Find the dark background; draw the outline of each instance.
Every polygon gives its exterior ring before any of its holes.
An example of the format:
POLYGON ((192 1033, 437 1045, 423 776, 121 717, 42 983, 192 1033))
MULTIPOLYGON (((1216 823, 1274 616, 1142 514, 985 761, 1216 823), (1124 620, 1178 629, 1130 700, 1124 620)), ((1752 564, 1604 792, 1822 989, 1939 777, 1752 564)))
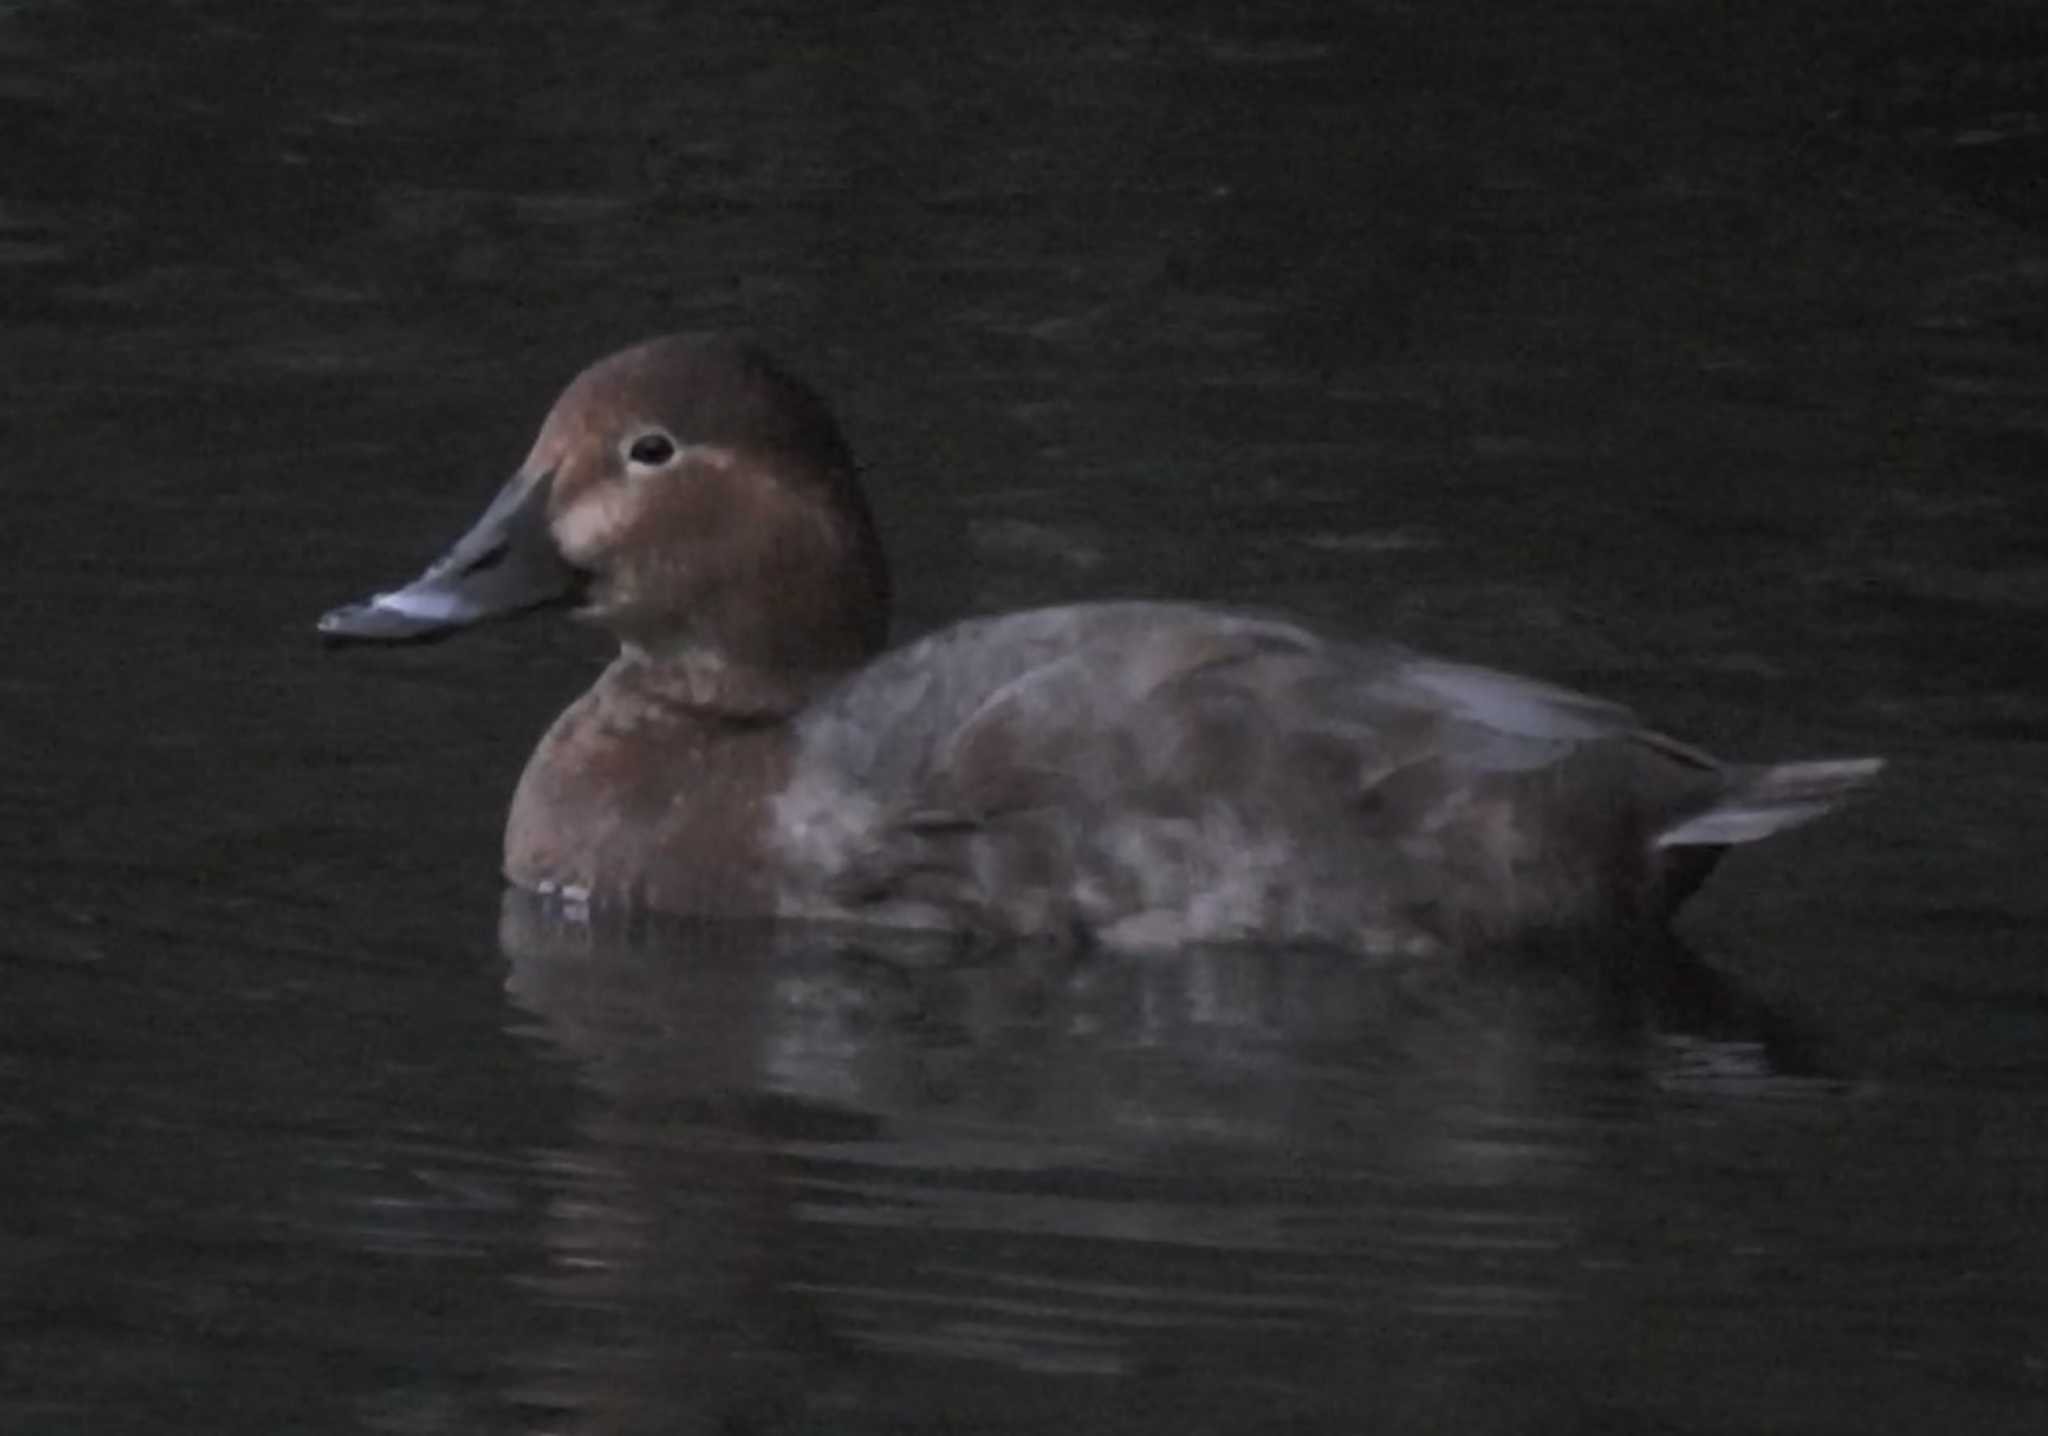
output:
POLYGON ((0 14, 0 421, 10 556, 0 582, 0 1430, 204 1430, 2029 1431, 2048 1425, 2048 1005, 2040 814, 2047 783, 2048 19, 2024 2, 1110 4, 159 5, 15 4, 0 14), (518 763, 602 654, 591 634, 538 622, 415 653, 323 654, 309 625, 324 608, 411 575, 517 463, 555 390, 591 358, 655 332, 745 327, 836 400, 892 545, 906 634, 966 612, 1099 595, 1182 595, 1259 604, 1592 688, 1718 750, 1753 757, 1885 753, 1894 766, 1870 803, 1727 863, 1683 927, 1716 967, 1823 1034, 1821 1076, 1777 1073, 1747 1042, 1664 1037, 1617 1049, 1515 1010, 1398 1021, 1357 973, 1284 953, 1100 967, 1073 982, 876 968, 825 943, 705 934, 609 956, 499 920, 495 845, 518 763))

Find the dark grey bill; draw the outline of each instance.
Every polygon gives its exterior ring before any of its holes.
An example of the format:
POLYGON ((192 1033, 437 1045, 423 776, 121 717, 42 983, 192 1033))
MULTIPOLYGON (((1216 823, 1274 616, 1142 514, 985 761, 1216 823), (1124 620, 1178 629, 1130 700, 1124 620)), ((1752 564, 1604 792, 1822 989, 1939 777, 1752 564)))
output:
POLYGON ((579 599, 589 577, 563 559, 548 530, 547 514, 552 472, 513 476, 470 530, 408 586, 327 612, 318 622, 319 633, 331 642, 407 642, 433 639, 474 624, 579 599))

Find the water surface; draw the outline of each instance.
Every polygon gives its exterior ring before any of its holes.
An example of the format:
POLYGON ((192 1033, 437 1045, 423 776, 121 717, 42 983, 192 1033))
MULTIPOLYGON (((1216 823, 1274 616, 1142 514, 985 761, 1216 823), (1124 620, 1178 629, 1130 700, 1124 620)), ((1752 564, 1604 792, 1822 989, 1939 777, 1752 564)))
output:
POLYGON ((2038 811, 2048 791, 2041 154, 2048 35, 2026 5, 1611 5, 885 6, 827 19, 781 4, 258 8, 219 0, 109 24, 88 6, 26 3, 0 15, 0 306, 12 549, 0 612, 0 1129, 0 1429, 31 1431, 2028 1431, 2048 1421, 2048 1007, 2038 811), (517 765, 602 652, 570 624, 537 622, 418 652, 322 654, 309 620, 429 558, 517 461, 554 390, 588 359, 651 332, 745 326, 833 396, 869 471, 912 633, 959 613, 1096 595, 1182 595, 1280 607, 1622 697, 1673 730, 1737 755, 1887 754, 1884 790, 1846 815, 1728 861, 1682 926, 1728 1003, 1633 1024, 1552 983, 1481 984, 1269 951, 1070 965, 1025 953, 955 963, 826 934, 679 927, 583 932, 499 898, 493 855, 517 765))

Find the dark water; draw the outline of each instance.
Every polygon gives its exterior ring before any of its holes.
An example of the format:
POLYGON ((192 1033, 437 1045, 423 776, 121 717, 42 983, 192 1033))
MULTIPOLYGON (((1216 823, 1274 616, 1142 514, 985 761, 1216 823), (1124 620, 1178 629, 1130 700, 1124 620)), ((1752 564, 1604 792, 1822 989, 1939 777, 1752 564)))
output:
POLYGON ((145 9, 23 3, 0 10, 0 411, 11 557, 0 580, 0 1431, 2034 1432, 2048 1427, 2048 933, 2040 814, 2048 794, 2048 25, 2023 4, 886 5, 824 18, 801 6, 222 4, 145 9), (1730 861, 1687 916, 1684 935, 1749 1008, 1737 1021, 1615 1028, 1575 995, 1264 952, 1062 967, 1014 954, 956 968, 801 932, 566 930, 499 897, 491 865, 510 784, 534 735, 592 671, 591 637, 543 622, 420 653, 322 654, 310 618, 429 557, 518 458, 553 391, 588 359, 650 332, 747 326, 838 399, 896 554, 907 632, 960 612, 1094 594, 1187 594, 1282 607, 1622 696, 1673 729, 1737 754, 1889 754, 1886 789, 1854 812, 1730 861))

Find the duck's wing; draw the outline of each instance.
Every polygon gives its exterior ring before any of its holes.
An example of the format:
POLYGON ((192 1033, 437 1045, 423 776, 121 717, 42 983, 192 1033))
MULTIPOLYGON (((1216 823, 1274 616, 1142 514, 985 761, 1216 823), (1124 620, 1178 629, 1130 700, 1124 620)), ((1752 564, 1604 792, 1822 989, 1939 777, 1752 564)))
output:
MULTIPOLYGON (((776 832, 793 880, 784 910, 830 916, 835 905, 884 921, 932 922, 1019 931, 1094 922, 1072 914, 1089 905, 1084 890, 1119 864, 1110 850, 1134 832, 1187 824, 1196 812, 1224 813, 1270 769, 1278 735, 1277 672, 1311 664, 1322 642, 1294 625, 1187 605, 1118 602, 1038 610, 961 623, 894 652, 849 680, 801 720, 795 767, 776 808, 776 832)), ((1348 739, 1330 738, 1330 756, 1342 759, 1348 739)))
POLYGON ((1335 643, 1289 622, 1189 605, 1111 604, 1043 610, 955 626, 875 664, 806 719, 796 773, 779 807, 778 827, 808 889, 867 916, 1014 931, 1156 932, 1160 940, 1278 934, 1346 940, 1374 928, 1394 942, 1434 912, 1441 927, 1510 926, 1521 910, 1586 902, 1615 866, 1645 868, 1654 845, 1748 840, 1721 835, 1809 817, 1827 784, 1748 782, 1744 817, 1718 805, 1732 775, 1708 756, 1645 730, 1626 708, 1546 683, 1418 655, 1397 646, 1335 643))

